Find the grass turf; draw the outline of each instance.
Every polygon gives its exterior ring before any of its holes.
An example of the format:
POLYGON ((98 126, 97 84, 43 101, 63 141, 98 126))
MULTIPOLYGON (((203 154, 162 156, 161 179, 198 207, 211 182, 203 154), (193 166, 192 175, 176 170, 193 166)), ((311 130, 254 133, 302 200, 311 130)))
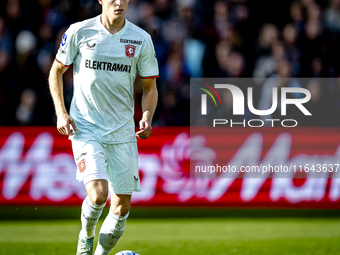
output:
MULTIPOLYGON (((127 223, 125 233, 110 255, 122 250, 133 250, 143 255, 168 255, 215 254, 220 255, 224 254, 243 255, 269 254, 308 255, 340 254, 340 219, 326 219, 314 218, 310 219, 294 218, 270 218, 266 219, 236 218, 203 218, 199 219, 129 219, 127 223)), ((53 220, 37 221, 0 221, 0 254, 13 255, 75 255, 77 236, 80 229, 80 220, 53 220)), ((101 227, 97 226, 97 233, 101 227)))

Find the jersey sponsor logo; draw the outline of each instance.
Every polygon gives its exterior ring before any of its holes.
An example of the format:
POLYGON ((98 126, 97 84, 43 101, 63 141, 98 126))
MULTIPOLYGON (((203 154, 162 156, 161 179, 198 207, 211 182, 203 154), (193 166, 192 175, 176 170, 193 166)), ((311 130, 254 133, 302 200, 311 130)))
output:
POLYGON ((93 50, 96 45, 96 43, 91 44, 93 45, 89 44, 89 42, 87 42, 86 46, 87 44, 87 49, 93 50))
POLYGON ((62 38, 61 44, 63 47, 66 43, 67 39, 67 35, 65 33, 62 38))
POLYGON ((86 166, 85 159, 82 159, 77 165, 80 172, 81 173, 82 173, 86 170, 86 166))
POLYGON ((135 44, 140 45, 142 44, 142 41, 135 40, 125 39, 120 39, 120 42, 123 43, 135 44))
POLYGON ((87 60, 86 58, 85 63, 85 67, 91 69, 107 71, 125 72, 130 73, 131 73, 131 65, 127 65, 115 63, 98 61, 87 60))
POLYGON ((125 45, 126 52, 125 50, 125 52, 127 57, 129 58, 133 58, 135 54, 135 52, 136 46, 130 45, 125 45))

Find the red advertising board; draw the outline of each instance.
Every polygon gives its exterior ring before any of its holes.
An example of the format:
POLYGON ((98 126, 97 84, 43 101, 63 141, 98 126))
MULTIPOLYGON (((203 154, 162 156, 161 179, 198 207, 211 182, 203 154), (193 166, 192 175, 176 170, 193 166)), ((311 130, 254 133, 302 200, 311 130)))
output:
MULTIPOLYGON (((245 173, 242 179, 235 175, 231 178, 190 178, 190 143, 199 144, 195 157, 208 157, 212 154, 222 154, 229 160, 225 164, 244 165, 284 164, 289 165, 333 165, 340 164, 340 129, 334 128, 273 128, 263 129, 231 128, 220 138, 218 128, 213 139, 206 139, 198 135, 191 136, 189 127, 162 127, 153 129, 153 135, 147 140, 138 140, 139 154, 139 165, 142 191, 133 195, 132 204, 146 206, 209 206, 226 207, 231 206, 244 207, 296 207, 319 208, 340 208, 340 169, 325 173, 321 178, 313 178, 311 171, 303 178, 296 179, 293 174, 284 178, 270 178, 275 176, 269 174, 259 178, 247 178, 245 173), (223 144, 223 151, 213 150, 218 144, 223 144)), ((0 205, 73 205, 80 204, 85 196, 84 186, 75 179, 76 169, 72 154, 71 143, 66 137, 61 135, 52 127, 32 127, 18 128, 2 127, 0 139, 0 205)))

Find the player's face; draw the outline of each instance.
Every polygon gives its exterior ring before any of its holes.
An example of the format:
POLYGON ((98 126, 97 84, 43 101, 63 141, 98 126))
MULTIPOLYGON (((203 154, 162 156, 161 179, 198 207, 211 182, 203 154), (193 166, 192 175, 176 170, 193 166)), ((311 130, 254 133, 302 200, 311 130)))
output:
POLYGON ((103 6, 103 10, 107 16, 108 15, 111 19, 123 18, 126 12, 128 6, 129 0, 99 0, 99 3, 103 6))

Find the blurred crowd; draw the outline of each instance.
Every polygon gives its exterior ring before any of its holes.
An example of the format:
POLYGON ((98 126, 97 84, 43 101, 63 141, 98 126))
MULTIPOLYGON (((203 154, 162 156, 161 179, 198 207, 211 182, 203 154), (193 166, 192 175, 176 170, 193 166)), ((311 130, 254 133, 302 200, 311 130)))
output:
MULTIPOLYGON (((253 84, 256 96, 255 103, 260 107, 267 107, 268 88, 284 86, 295 86, 291 79, 284 79, 278 84, 268 84, 268 77, 286 78, 291 77, 338 78, 340 73, 340 0, 301 0, 297 1, 283 0, 260 0, 256 1, 244 0, 215 1, 207 0, 130 0, 126 18, 152 35, 161 75, 157 80, 159 95, 159 103, 154 119, 154 125, 189 125, 190 78, 201 77, 257 78, 253 84)), ((70 24, 101 14, 101 7, 96 0, 0 0, 0 125, 54 125, 56 121, 51 97, 48 89, 47 78, 62 36, 70 24)), ((320 118, 324 118, 323 125, 339 125, 335 118, 340 112, 340 86, 337 82, 326 84, 314 82, 300 85, 308 88, 311 92, 312 98, 309 104, 320 118), (334 111, 331 118, 324 113, 326 109, 334 111)), ((72 72, 70 69, 64 76, 64 91, 66 107, 69 108, 73 93, 72 72)), ((141 116, 141 108, 140 104, 142 89, 137 78, 135 89, 136 112, 135 119, 137 124, 141 116)), ((305 125, 319 125, 310 121, 305 125)))

